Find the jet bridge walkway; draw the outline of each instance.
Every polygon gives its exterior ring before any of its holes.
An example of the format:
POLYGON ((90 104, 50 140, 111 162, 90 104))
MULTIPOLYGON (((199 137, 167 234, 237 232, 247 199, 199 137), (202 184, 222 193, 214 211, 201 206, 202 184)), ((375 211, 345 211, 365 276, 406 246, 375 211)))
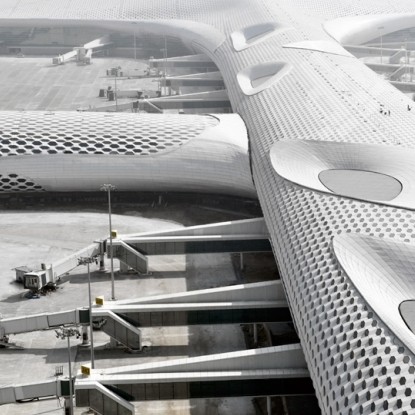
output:
MULTIPOLYGON (((110 302, 99 306, 95 305, 92 310, 93 321, 105 319, 103 330, 112 337, 130 349, 142 349, 141 331, 136 326, 163 326, 197 324, 224 324, 240 322, 291 321, 287 303, 281 281, 273 281, 239 285, 110 302), (220 317, 223 312, 226 317, 220 317)), ((280 368, 265 374, 263 369, 244 368, 241 378, 234 369, 223 372, 203 374, 198 370, 193 373, 180 373, 182 368, 166 369, 151 376, 144 367, 143 374, 120 376, 109 373, 107 377, 96 379, 90 378, 79 381, 77 400, 97 410, 104 409, 103 414, 132 413, 132 404, 123 398, 127 392, 132 400, 165 398, 169 399, 220 396, 236 396, 280 393, 284 395, 294 393, 311 393, 312 387, 304 364, 301 369, 287 371, 280 368), (229 388, 229 379, 233 386, 229 388)), ((82 308, 62 312, 50 313, 0 320, 0 332, 2 336, 40 330, 52 329, 64 325, 89 324, 89 309, 82 308)), ((0 405, 8 403, 40 397, 65 395, 62 390, 64 380, 40 382, 34 385, 19 385, 0 388, 0 405)), ((201 362, 204 358, 200 358, 189 362, 201 362)), ((225 354, 223 358, 228 359, 230 354, 225 354)), ((293 353, 302 353, 300 349, 293 353)))
POLYGON ((148 273, 148 256, 157 255, 172 255, 218 253, 271 252, 268 232, 263 218, 253 219, 234 221, 189 227, 167 231, 122 236, 113 240, 114 257, 118 258, 121 262, 139 272, 148 273))
MULTIPOLYGON (((187 292, 137 299, 107 302, 100 306, 95 305, 92 309, 93 322, 104 322, 101 329, 111 337, 130 349, 137 350, 142 349, 142 341, 140 327, 154 327, 254 323, 275 322, 292 322, 281 281, 271 281, 187 292)), ((16 334, 42 330, 50 330, 65 325, 89 325, 89 308, 79 308, 66 311, 47 313, 4 319, 0 320, 0 338, 16 334)))
POLYGON ((150 363, 100 370, 92 370, 88 377, 77 376, 75 387, 77 405, 90 407, 98 412, 108 414, 105 407, 107 401, 103 395, 103 390, 109 390, 126 404, 130 401, 225 397, 287 395, 302 395, 315 394, 313 389, 300 344, 257 349, 197 357, 150 363), (97 390, 98 384, 105 389, 97 390))

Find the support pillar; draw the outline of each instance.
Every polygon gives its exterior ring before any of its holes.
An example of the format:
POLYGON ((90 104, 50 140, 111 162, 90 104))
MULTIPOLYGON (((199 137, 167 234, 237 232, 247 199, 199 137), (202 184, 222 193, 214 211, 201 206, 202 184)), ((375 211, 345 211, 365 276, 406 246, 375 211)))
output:
POLYGON ((110 337, 109 346, 112 349, 116 348, 119 344, 119 342, 115 339, 112 337, 110 337))
POLYGON ((82 326, 82 346, 88 346, 90 343, 90 341, 88 333, 88 326, 82 326))
POLYGON ((258 327, 256 323, 254 323, 253 326, 253 342, 255 347, 257 347, 258 343, 258 327))
POLYGON ((271 397, 269 396, 268 395, 266 399, 267 401, 267 415, 272 415, 272 406, 271 397))
POLYGON ((281 399, 283 407, 283 415, 289 415, 289 413, 286 397, 284 396, 282 396, 281 399))
POLYGON ((70 399, 72 399, 72 396, 71 398, 67 397, 65 397, 64 404, 64 414, 67 415, 71 415, 71 412, 70 399))
POLYGON ((105 266, 104 253, 102 253, 100 254, 99 265, 99 271, 105 271, 105 266))
POLYGON ((130 267, 126 264, 124 262, 120 261, 120 272, 123 273, 127 273, 129 271, 130 267))
POLYGON ((243 254, 244 253, 240 252, 240 270, 243 271, 244 269, 244 265, 243 254))

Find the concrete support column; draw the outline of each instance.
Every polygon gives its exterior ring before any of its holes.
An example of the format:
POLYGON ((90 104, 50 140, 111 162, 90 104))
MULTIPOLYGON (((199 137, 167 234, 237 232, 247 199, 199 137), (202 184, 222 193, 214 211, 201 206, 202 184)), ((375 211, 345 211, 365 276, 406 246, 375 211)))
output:
POLYGON ((254 323, 253 326, 253 338, 254 346, 257 347, 258 343, 258 327, 256 323, 254 323))
POLYGON ((131 268, 128 265, 120 261, 120 271, 121 273, 125 273, 129 271, 128 270, 131 268))
POLYGON ((72 396, 71 398, 67 397, 65 397, 64 406, 64 414, 67 415, 71 415, 71 412, 70 399, 72 399, 72 396))
POLYGON ((271 398, 270 396, 267 396, 267 415, 272 415, 272 411, 271 398))
POLYGON ((86 346, 90 344, 88 330, 88 326, 82 326, 82 346, 86 346))
POLYGON ((244 270, 244 265, 243 254, 241 251, 240 256, 240 269, 241 271, 244 270))
POLYGON ((100 254, 99 265, 99 271, 105 271, 105 264, 104 257, 104 253, 102 253, 100 254))
POLYGON ((114 338, 110 337, 110 343, 109 341, 110 347, 111 348, 115 348, 117 347, 119 343, 114 338))
POLYGON ((283 415, 289 415, 289 413, 286 397, 284 396, 282 396, 281 399, 283 406, 283 415))

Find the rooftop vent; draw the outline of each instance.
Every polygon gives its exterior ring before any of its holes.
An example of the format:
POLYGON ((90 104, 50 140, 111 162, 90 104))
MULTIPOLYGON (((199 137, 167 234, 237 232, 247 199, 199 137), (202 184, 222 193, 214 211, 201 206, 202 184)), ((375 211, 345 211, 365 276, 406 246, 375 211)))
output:
POLYGON ((231 35, 231 39, 234 49, 239 52, 261 41, 262 41, 279 32, 286 30, 287 28, 279 25, 276 23, 269 22, 267 23, 263 23, 246 27, 240 30, 234 31, 231 35))
POLYGON ((253 95, 258 93, 269 87, 273 84, 278 81, 290 71, 292 67, 290 64, 283 62, 268 62, 252 66, 244 69, 238 73, 237 78, 240 87, 245 95, 253 95))

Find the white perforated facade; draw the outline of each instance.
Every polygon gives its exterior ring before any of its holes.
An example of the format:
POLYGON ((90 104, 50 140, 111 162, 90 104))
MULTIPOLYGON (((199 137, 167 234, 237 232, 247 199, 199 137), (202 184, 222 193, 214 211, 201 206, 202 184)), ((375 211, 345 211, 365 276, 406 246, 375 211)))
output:
MULTIPOLYGON (((322 42, 335 42, 323 28, 323 24, 340 17, 386 13, 391 17, 381 22, 392 22, 394 13, 415 14, 415 3, 411 0, 380 0, 363 2, 359 0, 193 0, 135 1, 109 0, 95 1, 65 0, 58 3, 48 0, 3 0, 0 5, 0 24, 34 24, 31 19, 53 18, 56 24, 64 24, 65 18, 86 25, 115 27, 120 30, 131 31, 139 27, 178 36, 212 58, 222 73, 234 111, 243 118, 249 134, 251 163, 254 180, 292 311, 322 411, 326 414, 415 414, 415 356, 402 335, 398 337, 393 327, 380 317, 381 313, 354 284, 346 269, 342 267, 333 249, 333 239, 336 235, 361 234, 376 239, 389 238, 388 244, 403 243, 413 245, 415 217, 412 209, 359 200, 306 187, 278 174, 271 162, 270 149, 279 140, 312 140, 357 143, 414 148, 415 112, 406 110, 411 101, 348 54, 339 54, 339 48, 321 47, 322 42), (268 83, 262 89, 260 77, 254 82, 257 90, 248 95, 241 89, 237 75, 248 68, 259 68, 272 62, 285 63, 292 69, 282 77, 262 79, 268 83), (251 32, 245 28, 255 26, 279 28, 270 36, 256 32, 259 37, 251 45, 240 35, 251 32), (287 44, 317 40, 320 47, 290 48, 287 44), (232 33, 238 33, 240 41, 236 51, 232 42, 232 33), (379 113, 379 107, 385 108, 389 116, 379 113)), ((350 20, 350 29, 363 31, 368 28, 350 20)), ((405 257, 394 256, 394 260, 404 264, 405 257)), ((387 32, 387 23, 382 23, 382 34, 387 32)), ((113 134, 110 120, 105 128, 113 134)), ((4 172, 4 158, 0 158, 0 167, 4 172)), ((398 19, 403 25, 412 19, 398 19)), ((373 39, 379 36, 374 30, 372 25, 373 39)), ((359 272, 359 264, 352 269, 359 272)))
POLYGON ((0 156, 8 156, 45 154, 108 154, 149 156, 176 149, 190 140, 198 136, 206 129, 218 125, 220 120, 211 116, 184 116, 177 115, 161 118, 150 115, 142 114, 138 117, 134 117, 118 114, 71 113, 49 112, 40 113, 32 112, 8 112, 0 114, 1 135, 0 140, 0 156), (108 124, 112 124, 109 132, 108 124))
POLYGON ((47 112, 6 112, 0 114, 0 192, 45 191, 98 191, 102 184, 110 181, 121 191, 190 191, 228 194, 255 198, 256 193, 253 185, 249 167, 248 146, 246 128, 238 115, 213 115, 151 114, 122 114, 47 112))

